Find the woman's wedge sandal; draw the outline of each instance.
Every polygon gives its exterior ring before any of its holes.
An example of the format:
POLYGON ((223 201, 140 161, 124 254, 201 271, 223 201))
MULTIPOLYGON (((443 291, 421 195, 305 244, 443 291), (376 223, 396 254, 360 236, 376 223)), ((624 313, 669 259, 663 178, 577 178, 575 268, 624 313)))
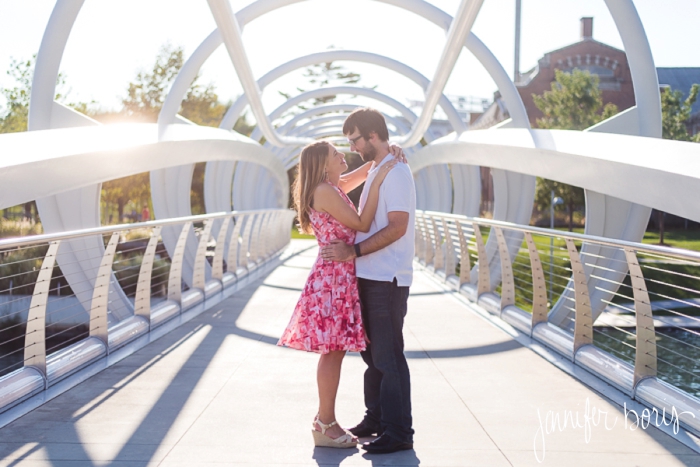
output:
POLYGON ((354 436, 346 431, 345 434, 337 438, 332 438, 325 434, 328 429, 337 424, 335 420, 328 424, 324 424, 317 416, 314 421, 314 426, 312 430, 315 447, 347 448, 352 448, 357 446, 358 442, 354 436), (316 423, 321 430, 321 431, 316 430, 316 423))

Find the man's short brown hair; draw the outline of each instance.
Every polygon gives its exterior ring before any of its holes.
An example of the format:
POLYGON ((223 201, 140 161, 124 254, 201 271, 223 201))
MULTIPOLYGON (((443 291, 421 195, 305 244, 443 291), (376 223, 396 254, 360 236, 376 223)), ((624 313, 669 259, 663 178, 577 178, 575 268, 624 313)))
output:
POLYGON ((381 141, 386 142, 389 138, 388 131, 384 117, 380 112, 372 108, 361 108, 352 112, 345 121, 343 127, 343 134, 347 135, 352 134, 356 128, 366 140, 370 138, 370 132, 375 132, 381 141))

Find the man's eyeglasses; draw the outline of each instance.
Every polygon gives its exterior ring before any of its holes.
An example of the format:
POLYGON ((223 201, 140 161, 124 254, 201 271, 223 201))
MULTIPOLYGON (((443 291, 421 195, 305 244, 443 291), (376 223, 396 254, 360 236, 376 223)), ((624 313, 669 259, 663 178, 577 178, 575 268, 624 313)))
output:
POLYGON ((348 142, 352 145, 356 145, 357 141, 363 137, 364 136, 360 135, 355 138, 348 138, 348 142))

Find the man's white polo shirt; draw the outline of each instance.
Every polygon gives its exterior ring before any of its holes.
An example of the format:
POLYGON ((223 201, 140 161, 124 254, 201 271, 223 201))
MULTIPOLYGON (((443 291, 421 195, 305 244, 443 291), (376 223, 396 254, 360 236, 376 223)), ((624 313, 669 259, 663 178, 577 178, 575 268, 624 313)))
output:
MULTIPOLYGON (((370 237, 388 225, 388 213, 398 211, 407 212, 409 216, 407 230, 404 236, 386 247, 373 253, 355 259, 357 277, 371 280, 392 282, 396 277, 398 286, 407 287, 412 284, 414 250, 416 198, 414 181, 409 165, 399 162, 387 175, 380 188, 378 208, 368 233, 357 232, 355 243, 359 243, 370 237)), ((377 173, 378 168, 391 160, 393 156, 389 154, 369 171, 360 199, 360 213, 365 205, 371 184, 377 173)))

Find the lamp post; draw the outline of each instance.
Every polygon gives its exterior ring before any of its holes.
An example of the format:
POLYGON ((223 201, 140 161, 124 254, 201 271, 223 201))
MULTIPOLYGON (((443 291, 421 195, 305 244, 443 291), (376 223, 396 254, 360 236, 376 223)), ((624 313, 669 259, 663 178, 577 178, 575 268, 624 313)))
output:
MULTIPOLYGON (((552 289, 553 279, 553 248, 554 238, 552 235, 550 238, 550 253, 549 276, 549 296, 550 306, 553 305, 553 293, 552 289)), ((555 197, 554 190, 551 190, 550 213, 550 229, 554 230, 554 207, 557 205, 563 204, 563 199, 559 197, 555 197)))

